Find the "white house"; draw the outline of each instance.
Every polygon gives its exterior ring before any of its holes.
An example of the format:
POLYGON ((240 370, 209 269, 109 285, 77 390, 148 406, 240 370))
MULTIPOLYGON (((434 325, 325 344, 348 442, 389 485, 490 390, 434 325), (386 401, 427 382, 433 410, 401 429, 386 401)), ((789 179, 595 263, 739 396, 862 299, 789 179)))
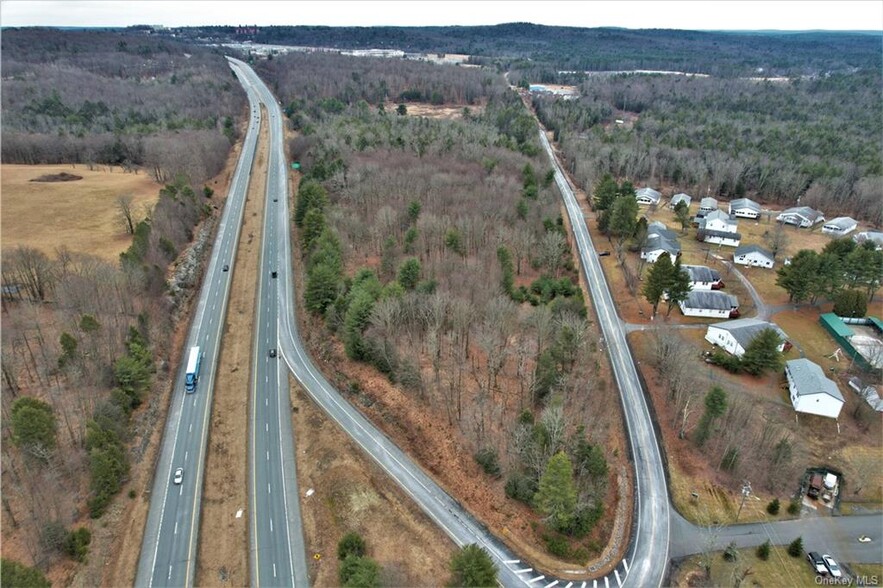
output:
POLYGON ((687 272, 690 277, 691 285, 691 290, 718 290, 724 286, 718 271, 705 266, 691 265, 681 265, 682 269, 687 272))
POLYGON ((661 193, 649 187, 645 187, 636 191, 636 199, 639 205, 655 205, 659 203, 661 197, 661 193))
POLYGON ((678 193, 673 196, 670 202, 670 208, 673 209, 681 202, 684 202, 689 209, 692 201, 692 197, 684 193, 678 193))
POLYGON ((780 352, 784 351, 787 343, 787 336, 776 324, 753 318, 745 318, 736 320, 709 325, 705 337, 707 341, 722 348, 730 354, 741 357, 750 343, 765 329, 774 329, 779 335, 781 342, 778 348, 780 352))
POLYGON ((822 213, 809 207, 803 206, 801 207, 795 207, 787 209, 778 215, 776 221, 797 226, 800 228, 806 228, 811 227, 815 224, 826 221, 822 213))
POLYGON ((757 203, 747 198, 740 198, 730 202, 729 205, 728 211, 731 216, 756 219, 760 216, 761 210, 761 206, 757 203))
POLYGON ((738 318, 738 301, 736 297, 719 291, 711 291, 693 290, 688 294, 687 299, 678 303, 683 315, 690 316, 720 318, 738 318))
POLYGON ((737 222, 726 213, 720 210, 715 209, 699 220, 697 235, 697 239, 710 243, 738 247, 741 240, 741 236, 737 231, 737 222))
POLYGON ((821 232, 837 237, 843 236, 855 230, 857 226, 857 221, 849 217, 838 217, 824 223, 821 232))
POLYGON ((774 259, 772 254, 764 249, 756 245, 745 245, 737 248, 734 252, 734 263, 747 266, 753 266, 767 268, 772 268, 774 264, 774 259))
POLYGON ((823 416, 831 418, 837 418, 844 403, 844 399, 835 382, 826 377, 821 367, 805 358, 787 360, 785 370, 789 385, 790 398, 795 411, 823 416))
POLYGON ((667 253, 670 257, 673 264, 679 255, 681 250, 676 233, 670 230, 662 223, 658 221, 654 221, 648 225, 647 237, 644 245, 641 250, 640 257, 650 263, 655 263, 662 254, 667 253))
POLYGON ((871 241, 875 243, 875 248, 878 250, 883 249, 883 232, 877 231, 863 231, 853 236, 853 240, 860 245, 867 241, 871 241))
POLYGON ((709 213, 713 211, 718 209, 718 203, 716 199, 709 197, 701 198, 699 212, 699 216, 704 216, 709 213))

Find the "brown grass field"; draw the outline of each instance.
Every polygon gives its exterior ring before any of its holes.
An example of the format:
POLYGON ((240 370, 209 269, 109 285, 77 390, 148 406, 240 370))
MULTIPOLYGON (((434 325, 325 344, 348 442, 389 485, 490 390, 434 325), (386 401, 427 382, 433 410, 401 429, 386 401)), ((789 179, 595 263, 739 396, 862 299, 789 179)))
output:
POLYGON ((723 557, 723 552, 714 552, 711 557, 711 577, 709 582, 702 578, 701 563, 702 555, 693 556, 683 561, 672 571, 671 586, 679 587, 704 586, 735 586, 735 574, 739 574, 746 569, 750 571, 743 583, 744 586, 762 587, 810 587, 820 585, 804 557, 796 558, 789 556, 783 546, 773 546, 768 560, 764 561, 757 557, 755 549, 751 548, 738 550, 737 562, 728 562, 723 557))
POLYGON ((120 168, 101 166, 90 171, 86 165, 3 165, 0 169, 0 191, 2 195, 2 217, 0 221, 0 235, 4 249, 21 245, 37 248, 53 258, 56 248, 64 245, 73 251, 88 253, 113 261, 129 246, 131 239, 125 232, 117 217, 117 197, 131 194, 138 219, 143 218, 145 208, 157 202, 160 186, 145 172, 127 173, 120 168), (58 182, 33 182, 29 180, 48 174, 57 174, 62 172, 83 176, 81 180, 58 182))

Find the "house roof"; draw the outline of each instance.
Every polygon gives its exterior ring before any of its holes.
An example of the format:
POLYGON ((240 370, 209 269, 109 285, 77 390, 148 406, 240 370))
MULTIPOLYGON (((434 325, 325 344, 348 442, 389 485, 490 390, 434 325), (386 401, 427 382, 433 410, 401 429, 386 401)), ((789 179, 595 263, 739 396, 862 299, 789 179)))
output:
POLYGON ((774 323, 769 322, 754 318, 745 318, 726 322, 717 323, 709 326, 723 330, 728 331, 743 348, 747 348, 751 341, 762 331, 766 329, 772 329, 776 331, 783 342, 789 338, 780 327, 774 323))
POLYGON ((793 215, 803 217, 813 223, 824 215, 821 212, 805 206, 793 207, 785 210, 778 216, 786 216, 793 215))
POLYGON ((692 197, 684 193, 679 193, 673 196, 670 203, 672 207, 676 206, 680 201, 684 201, 689 207, 692 201, 692 197))
POLYGON ((746 198, 741 198, 730 201, 730 209, 733 210, 748 208, 757 213, 761 212, 761 206, 756 202, 750 199, 746 198))
POLYGON ((773 254, 757 245, 742 245, 744 246, 737 247, 734 252, 734 256, 738 256, 753 253, 757 253, 771 260, 774 260, 773 254))
POLYGON ((843 338, 848 339, 856 333, 846 325, 839 316, 833 313, 825 313, 820 315, 819 322, 834 334, 843 338))
POLYGON ((710 220, 721 220, 732 224, 736 223, 730 218, 729 214, 719 209, 715 209, 715 210, 709 213, 704 217, 703 221, 706 222, 710 220))
POLYGON ((682 265, 682 269, 688 273, 692 282, 716 282, 720 280, 720 275, 718 271, 705 266, 691 265, 682 265))
POLYGON ((880 245, 883 245, 883 232, 879 231, 863 231, 853 236, 853 240, 860 243, 866 240, 870 240, 874 241, 880 245))
POLYGON ((692 290, 682 304, 685 307, 701 309, 722 310, 729 310, 733 308, 738 308, 738 299, 734 296, 722 292, 716 291, 692 290))
POLYGON ((709 197, 703 197, 700 202, 700 208, 706 209, 704 208, 712 209, 717 208, 718 204, 717 199, 709 197))
POLYGON ((723 238, 741 240, 742 235, 738 232, 722 231, 705 229, 700 226, 700 230, 703 236, 711 236, 723 238))
POLYGON ((840 230, 844 230, 852 228, 857 225, 857 221, 849 217, 839 217, 826 221, 823 228, 834 227, 840 230))
POLYGON ((821 393, 826 393, 843 403, 844 399, 836 384, 825 376, 821 367, 805 358, 786 361, 786 372, 790 381, 795 385, 797 396, 806 396, 821 393))
POLYGON ((649 187, 645 187, 640 189, 636 190, 636 198, 644 197, 649 199, 654 202, 658 202, 661 197, 661 193, 649 187))
POLYGON ((648 225, 647 233, 648 237, 655 235, 661 236, 671 241, 676 242, 678 241, 678 237, 677 233, 667 228, 667 226, 657 220, 648 225))
POLYGON ((681 249, 677 240, 672 240, 664 236, 666 235, 653 233, 654 234, 648 234, 645 244, 642 248, 643 253, 647 253, 661 249, 671 254, 677 255, 681 249))

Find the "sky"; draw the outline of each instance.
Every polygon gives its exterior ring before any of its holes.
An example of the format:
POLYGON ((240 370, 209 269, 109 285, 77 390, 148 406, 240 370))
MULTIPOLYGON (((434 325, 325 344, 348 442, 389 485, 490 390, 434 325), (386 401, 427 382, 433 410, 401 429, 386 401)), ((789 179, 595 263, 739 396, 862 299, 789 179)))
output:
POLYGON ((434 1, 253 1, 219 0, 170 1, 164 0, 0 0, 0 24, 4 27, 27 26, 124 26, 138 24, 177 26, 253 24, 257 25, 408 26, 488 25, 516 22, 564 26, 591 27, 609 26, 636 29, 653 28, 699 30, 865 30, 883 31, 883 0, 820 1, 806 0, 720 0, 666 1, 625 0, 613 1, 517 1, 434 1))

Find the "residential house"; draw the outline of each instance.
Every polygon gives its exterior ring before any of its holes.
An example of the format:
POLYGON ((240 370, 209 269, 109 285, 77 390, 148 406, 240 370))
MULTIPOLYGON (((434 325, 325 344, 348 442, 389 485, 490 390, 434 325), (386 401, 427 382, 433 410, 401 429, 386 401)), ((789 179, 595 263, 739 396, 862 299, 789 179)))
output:
POLYGON ((692 197, 684 193, 678 193, 673 196, 669 205, 671 209, 674 209, 680 202, 684 202, 689 209, 692 201, 692 197))
POLYGON ((639 205, 657 205, 661 198, 661 193, 649 187, 645 187, 636 191, 636 198, 639 205))
POLYGON ((757 219, 760 215, 761 211, 761 205, 747 198, 740 198, 730 202, 729 204, 728 211, 731 216, 737 217, 757 219))
POLYGON ((801 207, 795 207, 787 209, 778 215, 776 221, 797 226, 800 228, 808 228, 813 226, 818 223, 826 221, 822 213, 809 207, 803 206, 801 207))
POLYGON ((807 359, 801 358, 787 361, 785 370, 788 381, 791 401, 795 411, 833 418, 837 418, 844 403, 844 399, 835 382, 826 377, 821 367, 807 359))
POLYGON ((648 231, 645 243, 641 250, 640 257, 650 263, 655 263, 661 254, 667 253, 670 257, 673 264, 679 255, 681 250, 676 233, 670 230, 662 223, 658 221, 654 221, 648 225, 648 231))
POLYGON ((722 348, 730 354, 741 357, 750 343, 765 329, 773 329, 778 333, 781 340, 778 350, 782 352, 789 348, 788 337, 776 324, 754 318, 745 318, 736 320, 709 325, 705 337, 707 341, 722 348))
POLYGON ((701 198, 699 211, 697 215, 701 217, 711 212, 718 209, 718 203, 716 199, 709 197, 701 198))
POLYGON ((868 241, 874 242, 877 250, 883 249, 883 232, 877 231, 863 231, 853 236, 853 240, 860 245, 865 242, 868 241))
POLYGON ((837 237, 841 237, 855 230, 857 226, 857 221, 849 217, 838 217, 826 222, 822 227, 822 232, 837 237))
POLYGON ((691 289, 696 290, 719 290, 724 286, 718 271, 705 266, 691 265, 681 265, 682 269, 687 272, 690 277, 691 285, 691 289))
POLYGON ((734 296, 718 291, 692 290, 684 301, 679 302, 680 311, 686 316, 692 316, 718 318, 738 318, 738 299, 734 296))
POLYGON ((716 209, 699 220, 697 235, 697 239, 709 243, 738 247, 741 240, 741 235, 737 231, 737 224, 735 220, 731 219, 729 215, 721 210, 716 209))
POLYGON ((756 245, 745 245, 737 248, 734 252, 734 263, 747 266, 751 266, 767 268, 772 268, 775 261, 772 253, 756 245))

